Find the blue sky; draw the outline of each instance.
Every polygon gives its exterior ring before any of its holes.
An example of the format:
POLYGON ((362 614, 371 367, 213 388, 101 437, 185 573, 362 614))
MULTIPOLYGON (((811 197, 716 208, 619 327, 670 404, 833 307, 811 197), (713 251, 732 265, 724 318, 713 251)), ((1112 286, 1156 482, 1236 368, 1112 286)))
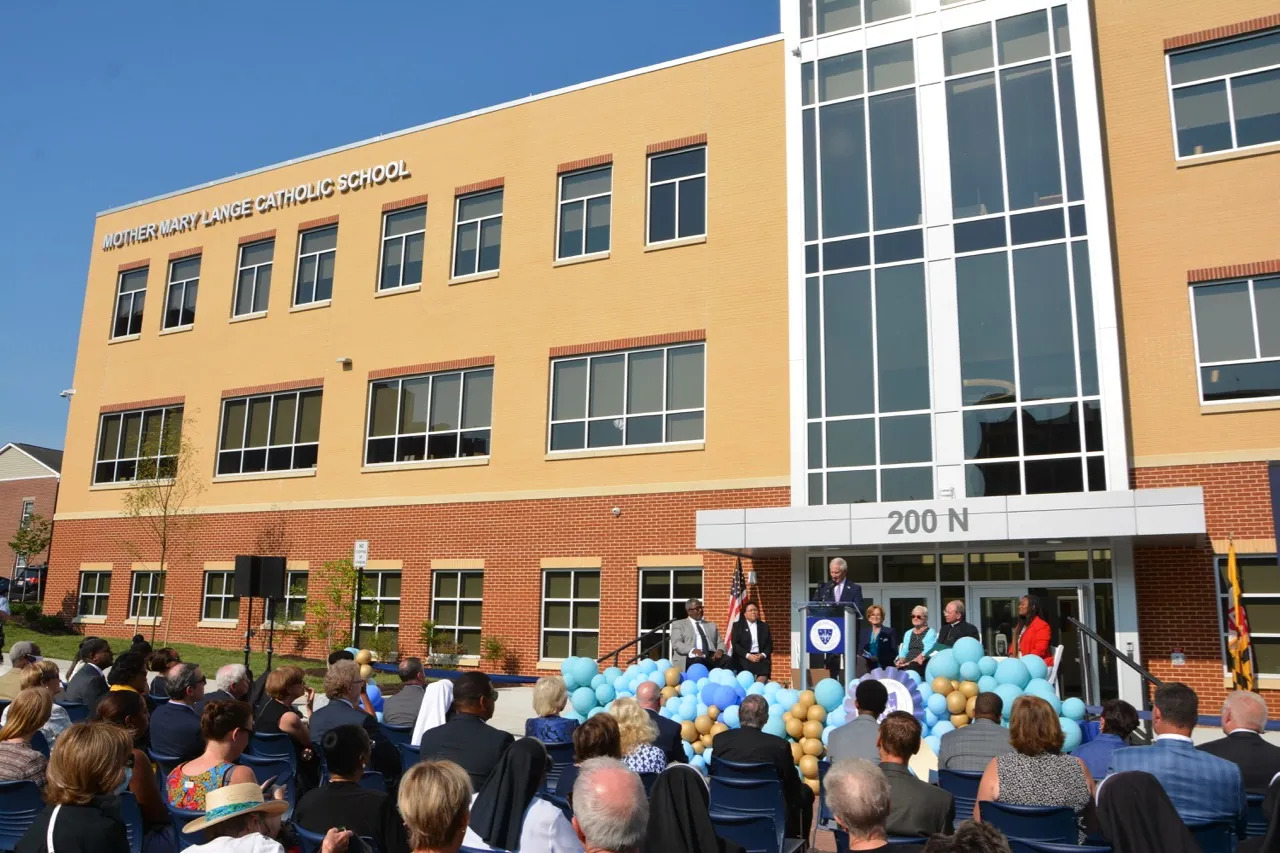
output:
POLYGON ((515 0, 488 2, 343 3, 222 0, 211 4, 139 1, 126 3, 0 2, 0 317, 0 439, 62 447, 67 406, 57 393, 71 386, 96 211, 438 118, 777 32, 778 0, 515 0))

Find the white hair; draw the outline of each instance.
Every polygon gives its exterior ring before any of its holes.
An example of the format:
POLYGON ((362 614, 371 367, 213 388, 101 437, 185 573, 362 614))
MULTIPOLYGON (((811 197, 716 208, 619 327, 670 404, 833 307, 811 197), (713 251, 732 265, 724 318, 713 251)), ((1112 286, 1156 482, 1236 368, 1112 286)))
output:
POLYGON ((243 664, 228 664, 219 668, 216 673, 214 683, 215 689, 228 692, 232 686, 248 678, 248 671, 243 664))
POLYGON ((841 570, 847 574, 848 566, 847 561, 841 557, 835 557, 829 562, 829 566, 838 566, 841 570))
POLYGON ((1227 694, 1222 711, 1224 718, 1229 710, 1234 721, 1239 727, 1261 733, 1265 730, 1268 714, 1268 709, 1265 699, 1257 693, 1241 690, 1236 690, 1227 694))
POLYGON ((612 758, 594 758, 583 762, 573 788, 574 819, 586 840, 587 846, 620 853, 637 850, 644 841, 649 813, 649 803, 639 776, 620 761, 612 758))
POLYGON ((890 787, 884 773, 874 764, 864 759, 853 758, 836 762, 826 776, 824 784, 829 805, 839 822, 849 834, 850 841, 859 842, 886 838, 886 824, 890 810, 890 787))

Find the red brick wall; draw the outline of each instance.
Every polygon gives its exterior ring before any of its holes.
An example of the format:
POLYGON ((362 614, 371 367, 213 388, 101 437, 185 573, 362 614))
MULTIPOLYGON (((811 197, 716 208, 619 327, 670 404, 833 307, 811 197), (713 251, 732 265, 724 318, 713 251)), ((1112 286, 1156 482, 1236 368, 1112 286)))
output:
MULTIPOLYGON (((430 614, 430 560, 480 558, 485 562, 483 633, 502 636, 515 653, 521 674, 534 674, 539 652, 542 558, 598 556, 602 560, 600 651, 607 652, 638 635, 638 556, 694 554, 696 510, 788 505, 789 489, 779 488, 331 510, 288 511, 200 516, 193 536, 169 561, 164 610, 170 639, 229 648, 242 647, 246 612, 237 631, 198 628, 205 561, 229 561, 238 553, 265 552, 270 541, 282 541, 287 558, 309 561, 313 590, 324 562, 350 556, 355 539, 370 540, 370 560, 403 560, 400 627, 401 653, 420 653, 419 626, 430 614)), ((117 637, 131 636, 136 628, 126 625, 132 557, 126 543, 135 535, 128 519, 58 521, 54 571, 50 572, 46 609, 74 615, 80 563, 110 561, 114 566, 107 624, 90 628, 94 634, 117 637)), ((790 558, 784 555, 754 561, 767 615, 776 638, 774 677, 789 678, 790 558)), ((705 552, 703 582, 707 616, 723 628, 734 557, 705 552)), ((294 651, 291 643, 277 645, 277 651, 294 651)), ((752 569, 752 561, 744 560, 744 572, 752 569)), ((315 657, 325 650, 307 649, 315 657)))
MULTIPOLYGON (((47 518, 53 518, 59 479, 53 476, 40 478, 0 481, 0 534, 3 538, 0 542, 0 575, 8 577, 15 561, 14 554, 6 545, 19 528, 24 500, 35 498, 34 512, 47 518)), ((31 555, 28 564, 37 565, 46 562, 47 554, 31 555)))
MULTIPOLYGON (((1135 488, 1201 486, 1204 490, 1208 537, 1198 546, 1136 548, 1134 556, 1141 645, 1144 665, 1157 677, 1189 684, 1201 697, 1201 714, 1216 714, 1225 695, 1216 603, 1217 590, 1214 575, 1214 550, 1209 539, 1267 539, 1275 537, 1266 461, 1137 469, 1132 472, 1135 488), (1183 649, 1187 658, 1186 666, 1173 666, 1169 661, 1174 646, 1183 649)), ((1263 691, 1273 713, 1280 713, 1280 691, 1263 691)))

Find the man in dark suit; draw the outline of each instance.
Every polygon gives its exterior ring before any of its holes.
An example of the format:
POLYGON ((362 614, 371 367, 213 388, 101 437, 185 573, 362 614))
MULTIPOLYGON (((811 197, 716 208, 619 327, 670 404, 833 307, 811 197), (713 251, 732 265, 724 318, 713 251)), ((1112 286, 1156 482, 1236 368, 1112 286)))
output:
POLYGON ((944 609, 944 624, 938 633, 937 645, 951 648, 958 639, 966 637, 980 640, 980 634, 977 627, 965 621, 965 605, 963 601, 957 599, 947 603, 944 609))
POLYGON ((1235 763, 1240 769, 1247 794, 1266 794, 1273 778, 1280 773, 1280 747, 1263 739, 1267 718, 1267 702, 1257 693, 1237 690, 1228 694, 1222 710, 1222 728, 1226 737, 1200 745, 1199 750, 1235 763))
POLYGON ((668 762, 688 763, 682 744, 681 725, 673 720, 663 717, 659 713, 661 696, 659 687, 651 682, 643 682, 638 686, 635 697, 638 703, 646 712, 658 730, 658 736, 654 743, 664 751, 668 762))
POLYGON ((218 669, 215 675, 214 685, 215 691, 206 692, 202 700, 197 706, 197 710, 202 712, 204 706, 213 701, 249 701, 248 697, 252 686, 250 674, 247 668, 242 664, 226 664, 218 669))
POLYGON ((737 763, 772 763, 777 769, 787 807, 787 837, 805 837, 805 830, 812 824, 813 792, 802 783, 796 771, 791 750, 786 740, 763 732, 762 728, 768 722, 768 703, 763 696, 749 695, 743 699, 739 707, 740 728, 723 731, 715 737, 713 744, 714 757, 737 763))
POLYGON ((494 714, 497 693, 486 674, 479 672, 468 672, 458 678, 454 686, 453 703, 454 717, 443 725, 427 730, 421 740, 421 759, 442 759, 456 762, 470 775, 473 789, 478 791, 514 740, 513 735, 487 724, 494 714))
MULTIPOLYGON (((848 567, 844 558, 836 557, 829 562, 829 572, 830 582, 822 585, 818 592, 818 602, 849 603, 854 604, 860 621, 865 611, 861 588, 859 584, 849 581, 847 577, 848 567)), ((811 667, 827 667, 832 678, 843 683, 843 655, 827 654, 822 661, 815 654, 811 667)))
POLYGON ((880 756, 880 767, 890 784, 890 812, 886 825, 888 836, 919 838, 928 837, 936 833, 951 833, 955 810, 953 795, 912 775, 907 766, 909 760, 919 750, 921 741, 921 725, 912 714, 902 711, 893 711, 880 723, 878 745, 880 756))
POLYGON ((769 626, 758 618, 760 608, 754 603, 748 603, 744 609, 743 618, 735 622, 731 630, 731 648, 733 655, 735 669, 739 671, 745 670, 750 672, 755 676, 757 681, 765 682, 769 680, 773 644, 769 626))
POLYGON ((379 726, 376 717, 362 708, 361 698, 365 688, 365 681, 361 678, 359 665, 352 660, 339 660, 329 667, 324 680, 324 691, 330 702, 310 715, 309 734, 313 743, 320 743, 325 733, 341 725, 358 725, 363 727, 369 736, 372 747, 371 769, 383 773, 388 780, 398 780, 402 768, 398 749, 386 737, 379 726))
POLYGON ((110 690, 103 672, 112 665, 114 659, 109 643, 101 638, 91 637, 83 641, 79 650, 79 658, 82 662, 81 668, 72 677, 63 695, 65 701, 84 704, 92 713, 98 702, 110 690))
POLYGON ((165 688, 170 701, 158 706, 151 716, 149 733, 152 750, 159 755, 188 761, 202 754, 205 746, 200 727, 201 712, 197 708, 203 698, 206 680, 198 664, 176 663, 171 666, 166 675, 165 688))

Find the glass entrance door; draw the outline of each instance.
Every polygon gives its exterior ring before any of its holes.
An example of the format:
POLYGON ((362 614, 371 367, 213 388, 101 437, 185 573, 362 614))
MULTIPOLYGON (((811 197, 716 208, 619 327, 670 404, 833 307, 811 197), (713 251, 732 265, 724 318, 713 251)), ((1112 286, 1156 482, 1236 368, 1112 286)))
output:
POLYGON ((970 587, 969 612, 977 615, 976 622, 986 654, 998 657, 1008 656, 1011 646, 1019 599, 1028 592, 1025 586, 970 587))
POLYGON ((997 657, 1010 655, 1019 601, 1025 595, 1030 594, 1039 598, 1044 609, 1044 615, 1053 632, 1054 642, 1064 647, 1058 675, 1059 693, 1063 696, 1081 696, 1083 688, 1080 665, 1081 643, 1079 631, 1066 620, 1073 617, 1089 625, 1088 614, 1083 610, 1085 584, 1072 584, 1049 587, 1037 586, 971 587, 971 611, 978 615, 978 625, 986 653, 997 657))

